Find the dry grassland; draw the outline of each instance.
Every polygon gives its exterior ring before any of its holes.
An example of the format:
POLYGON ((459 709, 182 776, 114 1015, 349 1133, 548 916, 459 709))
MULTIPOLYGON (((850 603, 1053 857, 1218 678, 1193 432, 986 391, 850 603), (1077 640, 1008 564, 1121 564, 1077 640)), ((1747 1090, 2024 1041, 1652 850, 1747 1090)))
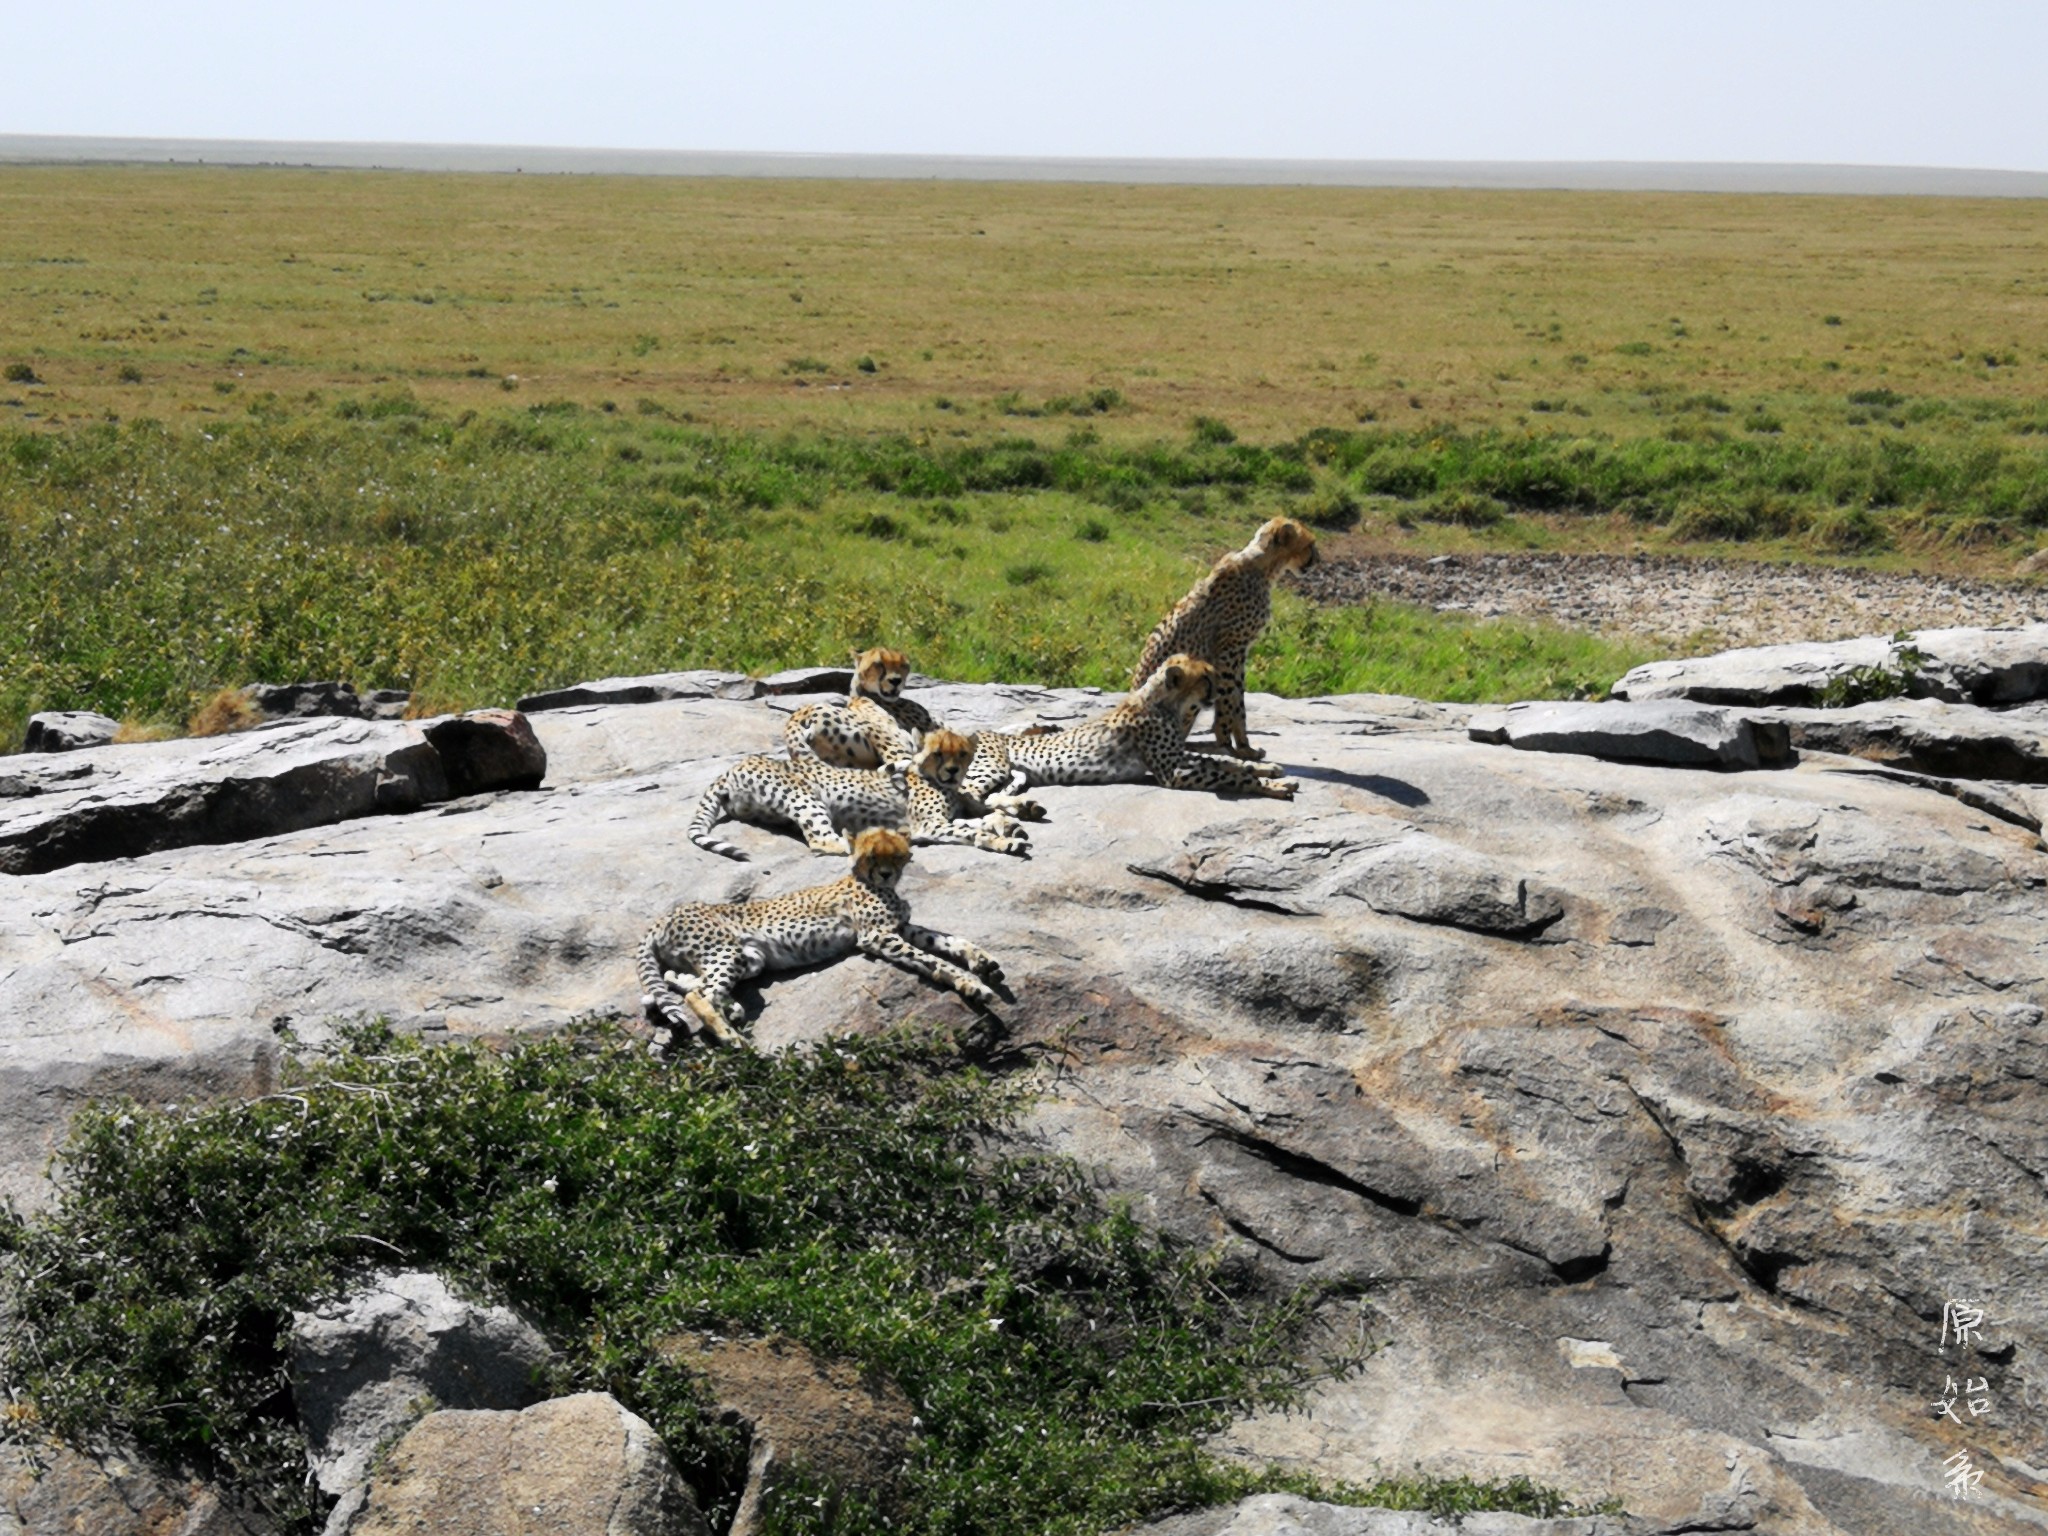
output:
POLYGON ((1121 400, 1097 425, 1118 439, 1179 433, 1198 414, 1268 440, 1319 425, 1518 427, 1631 435, 1668 432, 1675 419, 1825 437, 1855 431, 1853 393, 1876 390, 2002 417, 2040 400, 2048 373, 2048 203, 2010 200, 717 180, 173 168, 0 168, 0 353, 42 381, 1 391, 0 422, 239 411, 242 397, 406 385, 428 401, 484 407, 541 398, 658 402, 719 427, 987 432, 1046 402, 1114 389, 1121 400))

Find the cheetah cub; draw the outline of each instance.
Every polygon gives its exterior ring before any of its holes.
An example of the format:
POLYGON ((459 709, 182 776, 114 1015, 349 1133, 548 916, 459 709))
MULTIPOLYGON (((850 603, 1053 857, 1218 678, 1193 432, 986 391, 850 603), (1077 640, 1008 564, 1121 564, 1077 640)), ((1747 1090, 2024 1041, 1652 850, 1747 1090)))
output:
POLYGON ((970 792, 999 783, 1087 785, 1146 781, 1148 775, 1166 787, 1292 799, 1298 787, 1278 766, 1238 761, 1190 750, 1185 740, 1201 710, 1212 701, 1213 679, 1209 663, 1183 655, 1174 655, 1109 714, 1067 730, 1038 735, 982 733, 968 786, 970 792))
POLYGON ((759 901, 725 904, 685 903, 675 906, 644 938, 637 957, 643 1007, 684 1038, 701 1029, 727 1044, 740 1041, 728 1024, 744 1020, 744 1009, 731 995, 736 984, 768 971, 792 969, 860 952, 897 965, 950 988, 971 1003, 990 1007, 1001 999, 986 983, 1002 981, 999 962, 968 941, 914 925, 897 886, 911 850, 902 833, 870 828, 854 838, 850 873, 834 882, 759 901))
POLYGON ((1311 567, 1318 559, 1314 535, 1303 524, 1289 518, 1274 518, 1262 525, 1248 545, 1221 557, 1210 572, 1162 619, 1145 644, 1133 676, 1132 688, 1141 687, 1168 658, 1180 652, 1207 662, 1214 668, 1215 746, 1240 758, 1256 760, 1265 755, 1247 741, 1244 701, 1244 677, 1248 650, 1270 621, 1270 582, 1284 571, 1311 567))
POLYGON ((691 840, 708 851, 745 862, 747 853, 713 834, 718 821, 728 818, 764 825, 795 825, 813 852, 847 853, 846 837, 869 826, 906 830, 913 844, 963 844, 999 853, 1028 857, 1029 843, 1023 827, 1008 815, 987 808, 965 793, 960 784, 976 751, 973 740, 938 729, 922 739, 909 761, 892 761, 878 771, 834 767, 810 758, 747 757, 716 779, 700 801, 689 828, 691 840))
POLYGON ((857 653, 849 696, 844 702, 816 702, 795 710, 784 725, 783 741, 790 757, 813 756, 826 762, 849 767, 873 767, 882 763, 909 759, 919 735, 937 728, 937 721, 920 705, 902 696, 911 665, 903 652, 887 648, 875 648, 857 653))
POLYGON ((728 818, 767 826, 794 825, 814 853, 845 854, 851 851, 845 834, 872 827, 899 828, 909 819, 909 764, 896 762, 879 771, 834 767, 812 758, 791 760, 759 755, 746 757, 712 782, 699 802, 688 829, 690 840, 710 852, 744 862, 749 857, 742 849, 713 835, 717 823, 728 818))

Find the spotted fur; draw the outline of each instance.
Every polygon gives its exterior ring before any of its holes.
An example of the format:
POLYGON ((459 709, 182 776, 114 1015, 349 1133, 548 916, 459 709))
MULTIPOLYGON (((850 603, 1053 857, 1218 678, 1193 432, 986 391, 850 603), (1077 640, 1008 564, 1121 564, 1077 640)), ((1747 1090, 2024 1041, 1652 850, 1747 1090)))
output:
POLYGON ((1170 787, 1292 799, 1298 786, 1276 766, 1242 762, 1190 750, 1185 739, 1199 714, 1211 701, 1213 682, 1209 663, 1176 654, 1106 716, 1066 730, 1040 735, 981 733, 967 787, 970 792, 990 791, 999 785, 1079 785, 1155 781, 1170 787))
POLYGON ((1179 653, 1208 662, 1214 669, 1215 746, 1240 758, 1257 759, 1265 755, 1247 741, 1243 681, 1249 650, 1270 618, 1270 583, 1280 573, 1313 565, 1318 557, 1314 536, 1308 528, 1291 518, 1274 518, 1263 524, 1249 544, 1220 558, 1211 571, 1161 621, 1145 644, 1133 676, 1132 688, 1141 687, 1168 658, 1179 653))
POLYGON ((813 756, 825 762, 852 767, 873 767, 882 763, 909 760, 921 735, 938 727, 938 722, 920 705, 902 696, 910 668, 904 652, 878 647, 857 654, 849 696, 844 702, 819 702, 800 707, 786 721, 782 740, 790 757, 813 756))
POLYGON ((869 827, 901 828, 910 817, 909 765, 895 762, 878 771, 836 767, 811 758, 786 759, 769 756, 749 756, 720 775, 707 789, 693 816, 688 835, 699 847, 728 858, 747 861, 746 852, 712 834, 719 821, 729 818, 769 826, 794 825, 814 853, 848 854, 847 835, 869 827))
POLYGON ((758 901, 725 904, 683 903, 672 908, 644 937, 637 956, 643 1008, 685 1038, 701 1027, 719 1040, 738 1041, 729 1024, 744 1020, 744 1010, 731 994, 738 983, 767 972, 829 961, 857 951, 900 966, 949 987, 971 1003, 989 1006, 1001 1000, 986 983, 1002 980, 1001 966, 968 941, 912 924, 908 905, 895 888, 910 857, 910 844, 900 832, 870 828, 854 837, 850 872, 837 881, 758 901))
MULTIPOLYGON (((1028 837, 1020 821, 1005 811, 988 806, 966 792, 963 784, 977 751, 977 740, 940 728, 921 738, 909 783, 911 819, 910 830, 913 843, 963 843, 988 850, 1024 856, 1029 854, 1028 837)), ((1033 802, 1023 802, 1029 809, 1038 809, 1033 802)))

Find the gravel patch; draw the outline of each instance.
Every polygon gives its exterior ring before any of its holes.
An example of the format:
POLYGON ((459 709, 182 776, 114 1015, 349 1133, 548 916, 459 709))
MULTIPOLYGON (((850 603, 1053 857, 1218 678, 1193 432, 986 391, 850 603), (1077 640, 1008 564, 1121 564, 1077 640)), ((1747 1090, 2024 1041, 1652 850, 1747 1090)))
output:
POLYGON ((1829 640, 1953 625, 1996 627, 2048 621, 2048 589, 2039 585, 1821 567, 1685 559, 1680 557, 1582 554, 1386 555, 1330 559, 1293 578, 1305 596, 1328 604, 1354 604, 1387 598, 1481 617, 1524 616, 1581 629, 1652 639, 1689 652, 1768 643, 1829 640))

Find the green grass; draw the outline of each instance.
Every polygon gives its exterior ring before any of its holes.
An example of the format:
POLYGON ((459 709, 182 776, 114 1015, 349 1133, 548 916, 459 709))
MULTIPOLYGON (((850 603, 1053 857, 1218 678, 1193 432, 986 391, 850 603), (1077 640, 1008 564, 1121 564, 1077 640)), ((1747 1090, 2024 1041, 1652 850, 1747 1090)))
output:
MULTIPOLYGON (((264 408, 201 430, 131 422, 44 436, 0 432, 0 732, 14 734, 35 709, 96 708, 141 724, 177 725, 222 686, 320 677, 415 690, 433 708, 503 704, 538 688, 596 676, 706 665, 754 672, 839 658, 860 645, 897 644, 933 675, 1120 687, 1148 629, 1221 550, 1239 545, 1259 521, 1363 480, 1390 453, 1430 470, 1424 445, 1333 433, 1269 446, 1193 441, 1127 447, 1069 434, 949 445, 907 438, 741 435, 557 404, 446 416, 403 393, 352 397, 312 417, 264 408)), ((1294 693, 1369 689, 1479 699, 1601 688, 1648 652, 1528 624, 1482 624, 1386 606, 1318 613, 1283 595, 1272 632, 1255 654, 1252 685, 1294 693)), ((1446 457, 1436 477, 1478 472, 1446 457)))
MULTIPOLYGON (((1261 1294, 1249 1274, 1150 1233, 1101 1201, 1073 1164, 987 1150, 1022 1102, 1019 1087, 966 1068, 942 1039, 904 1036, 828 1042, 807 1056, 732 1053, 664 1066, 609 1029, 590 1028, 497 1052, 470 1045, 427 1048, 369 1029, 265 1099, 198 1111, 89 1107, 74 1124, 55 1209, 0 1226, 0 1374, 35 1406, 11 1422, 81 1440, 131 1438, 153 1457, 223 1479, 301 1532, 316 1525, 282 1352, 289 1314, 392 1262, 433 1268, 536 1319, 562 1353, 555 1389, 608 1389, 655 1425, 721 1525, 739 1491, 745 1449, 706 1415, 699 1386, 660 1346, 685 1329, 781 1334, 885 1372, 909 1393, 925 1426, 897 1508, 849 1504, 834 1530, 1076 1534, 1271 1488, 1446 1511, 1487 1506, 1554 1514, 1564 1501, 1521 1478, 1494 1486, 1414 1477, 1359 1489, 1219 1462, 1202 1442, 1244 1407, 1289 1402, 1311 1375, 1294 1358, 1317 1296, 1261 1294)), ((777 1530, 815 1529, 816 1511, 794 1498, 777 1511, 777 1530)))

